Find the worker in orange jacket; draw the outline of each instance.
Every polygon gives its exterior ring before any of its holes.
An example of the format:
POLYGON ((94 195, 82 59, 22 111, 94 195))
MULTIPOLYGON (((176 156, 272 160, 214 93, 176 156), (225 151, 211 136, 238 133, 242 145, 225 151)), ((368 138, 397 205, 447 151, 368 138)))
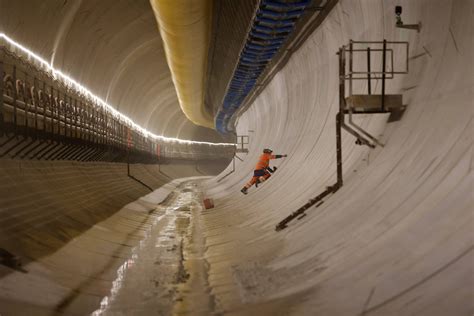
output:
POLYGON ((269 149, 263 149, 263 153, 260 157, 258 162, 255 167, 254 174, 252 178, 241 190, 242 194, 247 194, 250 187, 255 184, 257 187, 259 183, 266 181, 277 168, 278 167, 270 168, 269 165, 269 161, 272 159, 277 159, 287 157, 287 155, 272 155, 273 150, 269 149))

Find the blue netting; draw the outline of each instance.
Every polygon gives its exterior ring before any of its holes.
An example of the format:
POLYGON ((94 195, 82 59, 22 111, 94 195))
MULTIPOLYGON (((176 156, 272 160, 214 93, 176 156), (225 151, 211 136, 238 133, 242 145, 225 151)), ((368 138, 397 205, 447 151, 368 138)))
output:
POLYGON ((260 75, 294 29, 295 23, 304 11, 306 7, 310 4, 311 0, 302 0, 298 2, 291 2, 283 0, 262 0, 257 11, 245 45, 240 54, 240 58, 229 85, 222 105, 216 116, 216 127, 219 132, 223 133, 227 133, 233 130, 233 127, 228 126, 234 114, 239 108, 247 96, 254 88, 260 75))

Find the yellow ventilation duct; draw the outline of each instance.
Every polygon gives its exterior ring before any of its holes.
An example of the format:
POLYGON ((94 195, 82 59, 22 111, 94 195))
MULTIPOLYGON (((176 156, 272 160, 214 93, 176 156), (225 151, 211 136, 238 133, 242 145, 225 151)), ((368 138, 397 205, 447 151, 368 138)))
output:
POLYGON ((210 113, 205 112, 204 101, 204 91, 206 76, 208 51, 210 35, 212 11, 212 0, 150 0, 158 23, 165 50, 166 56, 181 108, 185 115, 195 124, 214 129, 214 120, 210 113))

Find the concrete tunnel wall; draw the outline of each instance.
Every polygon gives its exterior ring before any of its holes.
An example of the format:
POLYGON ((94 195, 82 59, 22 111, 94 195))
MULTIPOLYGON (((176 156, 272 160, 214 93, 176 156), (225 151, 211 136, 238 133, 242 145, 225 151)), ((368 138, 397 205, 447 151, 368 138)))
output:
MULTIPOLYGON (((474 311, 472 296, 473 225, 472 218, 472 92, 473 85, 472 1, 362 1, 342 0, 334 9, 323 24, 293 56, 287 64, 239 121, 239 134, 251 134, 250 152, 230 176, 216 183, 229 169, 207 183, 207 195, 215 198, 216 208, 203 212, 201 222, 205 230, 209 288, 215 299, 216 312, 252 315, 470 315, 474 311), (273 228, 282 219, 335 181, 335 115, 338 103, 337 49, 350 39, 379 40, 410 40, 410 74, 389 82, 389 91, 403 94, 408 108, 401 121, 386 124, 387 116, 365 116, 359 122, 387 145, 373 150, 354 145, 354 139, 344 133, 343 150, 345 186, 316 209, 312 208, 304 219, 293 222, 284 231, 276 233, 273 228), (250 175, 262 147, 271 147, 278 153, 288 153, 290 157, 274 162, 280 168, 268 182, 244 197, 239 191, 250 175), (402 4, 404 23, 423 22, 422 32, 395 29, 393 6, 402 4)), ((129 257, 131 248, 143 238, 154 217, 150 213, 157 201, 141 199, 120 209, 125 204, 147 193, 145 188, 127 178, 124 165, 1 161, 2 231, 0 246, 24 258, 26 273, 0 265, 0 306, 4 315, 31 314, 39 315, 62 314, 82 315, 96 310, 117 276, 116 270, 129 257)), ((135 166, 131 173, 153 187, 169 181, 152 166, 135 166)), ((196 174, 194 167, 168 166, 161 170, 172 177, 196 174)))
MULTIPOLYGON (((471 315, 473 311, 473 176, 472 172, 473 28, 473 1, 351 1, 340 1, 321 26, 291 58, 238 122, 238 135, 250 135, 250 152, 242 161, 236 160, 236 171, 217 184, 216 180, 230 172, 231 166, 208 184, 207 195, 215 197, 216 209, 205 215, 211 285, 223 309, 241 308, 241 299, 250 305, 265 302, 279 307, 277 311, 294 315, 471 315), (402 93, 408 108, 400 121, 387 124, 387 115, 364 115, 356 121, 385 143, 385 148, 370 149, 354 145, 355 139, 343 131, 343 154, 344 186, 317 208, 311 208, 304 219, 294 221, 283 231, 276 233, 273 229, 278 222, 336 181, 335 145, 335 115, 338 109, 338 48, 351 40, 410 41, 410 73, 387 82, 389 93, 402 93), (268 181, 244 196, 239 191, 250 178, 256 160, 265 146, 290 156, 272 163, 280 168, 268 181), (395 28, 394 5, 403 5, 402 17, 405 24, 422 22, 422 32, 395 28)), ((395 50, 395 57, 403 54, 402 50, 395 50)), ((364 81, 358 88, 366 89, 364 81)))
POLYGON ((186 176, 199 176, 217 174, 222 168, 222 163, 215 163, 153 165, 135 164, 130 165, 130 174, 154 189, 160 188, 164 192, 157 196, 146 197, 150 192, 146 187, 127 176, 127 165, 121 163, 53 161, 23 161, 1 159, 0 164, 0 314, 5 315, 49 315, 53 314, 76 315, 89 314, 100 307, 101 299, 107 294, 120 266, 129 258, 130 250, 142 240, 154 222, 156 217, 153 211, 173 188, 168 183, 174 179, 186 176), (19 258, 22 266, 16 267, 16 261, 11 261, 11 255, 19 258))

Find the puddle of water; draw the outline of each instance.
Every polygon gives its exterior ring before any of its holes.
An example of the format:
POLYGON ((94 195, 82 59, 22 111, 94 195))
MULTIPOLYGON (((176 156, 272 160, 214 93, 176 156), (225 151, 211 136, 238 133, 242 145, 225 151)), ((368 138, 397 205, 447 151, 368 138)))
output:
POLYGON ((193 207, 201 208, 201 196, 195 183, 184 183, 173 192, 174 197, 167 200, 164 205, 159 206, 154 214, 160 214, 154 220, 145 234, 145 238, 139 242, 137 246, 132 249, 130 257, 118 268, 116 277, 112 284, 109 295, 103 298, 99 309, 93 312, 92 316, 113 315, 124 315, 140 313, 158 315, 168 315, 172 313, 175 303, 183 301, 179 286, 187 281, 190 276, 185 267, 186 253, 186 244, 190 242, 189 236, 191 231, 193 207))
POLYGON ((100 308, 91 314, 93 316, 97 316, 104 315, 113 302, 116 301, 117 296, 122 287, 123 287, 125 278, 129 269, 133 268, 134 264, 138 260, 140 251, 145 248, 146 243, 150 236, 153 229, 156 225, 166 214, 162 214, 164 215, 157 216, 150 227, 150 229, 145 232, 145 238, 139 242, 139 244, 131 250, 131 254, 130 258, 121 265, 117 270, 117 275, 116 279, 112 282, 112 286, 109 295, 103 298, 100 304, 100 308))

